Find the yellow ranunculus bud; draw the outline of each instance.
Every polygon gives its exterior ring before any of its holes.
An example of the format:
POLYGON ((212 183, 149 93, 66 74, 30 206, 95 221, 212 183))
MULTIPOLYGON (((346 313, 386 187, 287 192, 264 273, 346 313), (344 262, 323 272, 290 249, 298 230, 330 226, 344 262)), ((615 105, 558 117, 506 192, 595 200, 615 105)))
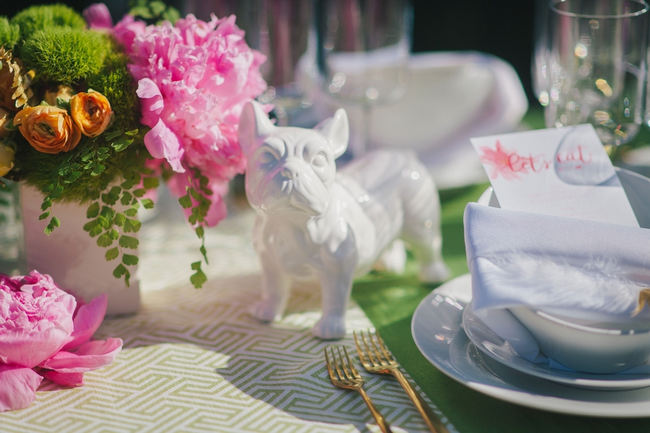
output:
POLYGON ((88 93, 82 92, 75 94, 70 101, 70 109, 72 118, 84 135, 94 137, 100 134, 107 128, 112 116, 112 112, 110 104, 107 98, 99 92, 89 91, 88 93))
POLYGON ((81 137, 81 132, 72 119, 66 110, 57 107, 42 105, 32 107, 26 107, 19 111, 14 118, 14 122, 25 139, 37 150, 44 153, 52 154, 56 154, 69 151, 75 148, 79 142, 81 137))
POLYGON ((4 176, 13 169, 14 165, 15 150, 10 146, 0 143, 0 177, 4 176))

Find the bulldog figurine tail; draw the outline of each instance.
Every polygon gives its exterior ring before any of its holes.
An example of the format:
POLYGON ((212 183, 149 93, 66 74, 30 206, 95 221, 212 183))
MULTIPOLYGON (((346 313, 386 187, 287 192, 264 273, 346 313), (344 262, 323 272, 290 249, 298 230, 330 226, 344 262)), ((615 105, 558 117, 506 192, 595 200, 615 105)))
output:
POLYGON ((393 151, 374 151, 349 164, 337 173, 335 161, 346 150, 349 134, 347 114, 342 109, 313 129, 274 126, 259 105, 253 101, 244 107, 239 126, 239 141, 248 160, 245 178, 247 198, 257 213, 253 239, 263 273, 261 301, 254 307, 253 314, 263 321, 271 321, 283 314, 293 280, 318 280, 322 291, 322 316, 312 331, 315 336, 325 339, 342 338, 345 334, 345 314, 354 278, 367 272, 378 262, 385 268, 395 271, 403 271, 406 257, 401 239, 410 246, 420 266, 420 277, 425 282, 437 282, 446 279, 449 274, 441 256, 440 211, 437 190, 426 169, 412 153, 393 151))

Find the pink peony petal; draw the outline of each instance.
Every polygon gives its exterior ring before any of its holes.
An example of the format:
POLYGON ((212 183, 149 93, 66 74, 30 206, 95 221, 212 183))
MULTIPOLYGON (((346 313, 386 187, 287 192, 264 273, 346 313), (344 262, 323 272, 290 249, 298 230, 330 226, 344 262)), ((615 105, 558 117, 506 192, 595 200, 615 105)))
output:
POLYGON ((70 335, 67 330, 57 327, 53 327, 30 335, 23 331, 10 332, 0 335, 0 359, 1 363, 14 364, 30 368, 34 367, 50 357, 61 349, 70 339, 70 335))
POLYGON ((101 3, 96 3, 91 5, 83 11, 83 15, 90 29, 108 29, 112 28, 112 19, 109 10, 105 4, 101 3))
POLYGON ((113 29, 113 35, 118 42, 124 46, 127 50, 131 48, 136 37, 144 32, 146 28, 146 24, 144 22, 135 20, 133 16, 127 14, 117 23, 113 29))
POLYGON ((0 412, 28 407, 35 400, 35 393, 42 381, 42 377, 30 368, 6 365, 0 365, 0 412))
POLYGON ((74 329, 71 335, 72 340, 63 347, 62 350, 69 350, 89 341, 92 336, 101 324, 106 312, 107 306, 107 295, 103 294, 93 299, 90 303, 80 306, 73 320, 74 329))
POLYGON ((42 373, 44 377, 55 383, 59 385, 70 387, 75 387, 83 385, 83 373, 62 373, 55 371, 51 370, 49 371, 45 371, 42 373))
POLYGON ((162 119, 159 119, 158 123, 145 135, 144 140, 145 145, 150 154, 155 158, 165 158, 168 162, 173 170, 180 173, 185 172, 181 162, 184 151, 180 143, 178 138, 170 128, 164 123, 162 119))
POLYGON ((81 373, 99 368, 109 364, 113 361, 122 348, 122 340, 118 338, 110 338, 106 340, 96 340, 85 343, 78 347, 75 352, 60 351, 55 355, 41 364, 40 367, 51 370, 55 370, 61 373, 81 373))
POLYGON ((160 115, 164 107, 164 101, 160 90, 154 81, 148 78, 143 78, 138 81, 138 86, 136 93, 141 102, 141 113, 142 115, 141 122, 147 126, 154 127, 160 118, 160 115))

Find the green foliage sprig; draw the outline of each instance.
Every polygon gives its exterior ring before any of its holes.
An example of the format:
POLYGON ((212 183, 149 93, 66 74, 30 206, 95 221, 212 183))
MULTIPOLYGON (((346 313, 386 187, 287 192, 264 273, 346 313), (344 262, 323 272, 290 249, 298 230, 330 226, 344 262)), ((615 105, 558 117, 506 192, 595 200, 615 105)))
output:
POLYGON ((138 256, 134 254, 139 245, 139 240, 134 235, 141 229, 141 223, 137 218, 139 208, 151 209, 154 205, 152 200, 144 197, 148 189, 152 189, 158 187, 158 178, 153 176, 141 178, 137 175, 110 188, 88 206, 86 215, 89 220, 83 228, 92 237, 97 237, 97 246, 107 248, 105 255, 106 260, 111 261, 121 257, 113 271, 113 275, 117 278, 123 277, 128 286, 131 275, 130 267, 137 265, 139 261, 138 256), (141 186, 134 189, 141 181, 141 186))
MULTIPOLYGON (((189 186, 185 195, 179 198, 179 204, 185 209, 190 209, 190 214, 187 221, 195 228, 195 233, 201 243, 199 250, 204 263, 208 265, 207 251, 205 244, 205 232, 204 228, 207 215, 210 206, 210 202, 206 197, 210 196, 212 192, 208 186, 209 182, 208 178, 202 175, 199 170, 194 170, 193 174, 195 179, 199 180, 199 187, 189 186)), ((202 260, 191 263, 191 269, 195 272, 191 275, 190 280, 195 287, 200 288, 208 280, 202 269, 202 260)))

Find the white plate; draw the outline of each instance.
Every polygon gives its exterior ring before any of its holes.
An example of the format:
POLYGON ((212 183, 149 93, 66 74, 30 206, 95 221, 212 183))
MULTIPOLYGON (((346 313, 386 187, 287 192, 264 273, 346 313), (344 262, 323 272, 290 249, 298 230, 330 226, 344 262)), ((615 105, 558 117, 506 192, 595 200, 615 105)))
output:
POLYGON ((519 372, 483 355, 468 339, 461 326, 462 315, 465 306, 471 298, 471 287, 469 275, 464 275, 446 283, 424 298, 414 313, 412 321, 412 335, 417 346, 423 355, 435 366, 445 374, 472 389, 495 398, 521 405, 554 412, 601 417, 618 417, 625 418, 650 416, 650 387, 635 389, 605 391, 568 386, 519 372))
MULTIPOLYGON (((503 364, 518 371, 552 381, 580 387, 605 390, 632 389, 650 386, 650 376, 646 374, 591 374, 559 369, 550 367, 548 363, 535 363, 519 356, 512 346, 490 329, 473 311, 471 302, 464 310, 462 317, 462 325, 466 334, 472 343, 486 355, 503 364)), ((502 314, 510 314, 507 312, 498 312, 502 314)))

